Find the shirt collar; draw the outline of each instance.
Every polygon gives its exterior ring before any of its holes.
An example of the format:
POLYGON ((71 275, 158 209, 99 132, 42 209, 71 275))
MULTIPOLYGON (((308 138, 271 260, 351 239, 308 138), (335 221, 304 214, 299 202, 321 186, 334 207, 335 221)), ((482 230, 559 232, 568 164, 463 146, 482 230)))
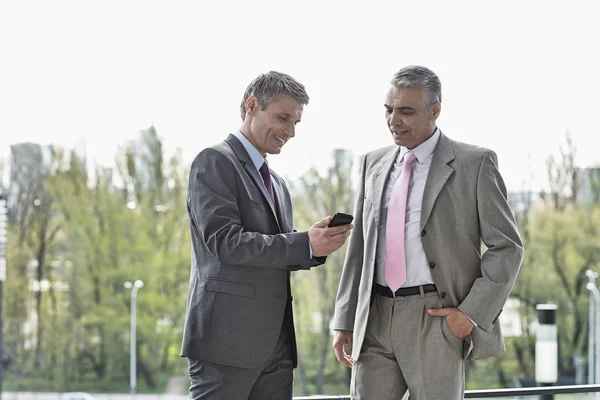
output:
POLYGON ((240 141, 250 157, 253 163, 257 170, 261 168, 266 159, 261 154, 247 138, 243 134, 240 130, 237 131, 232 134, 240 140, 240 141))
POLYGON ((423 163, 427 157, 432 154, 436 146, 440 136, 440 131, 436 126, 434 133, 424 142, 418 146, 411 150, 405 147, 402 147, 398 156, 398 161, 402 161, 407 152, 411 151, 415 154, 416 158, 419 163, 423 163))

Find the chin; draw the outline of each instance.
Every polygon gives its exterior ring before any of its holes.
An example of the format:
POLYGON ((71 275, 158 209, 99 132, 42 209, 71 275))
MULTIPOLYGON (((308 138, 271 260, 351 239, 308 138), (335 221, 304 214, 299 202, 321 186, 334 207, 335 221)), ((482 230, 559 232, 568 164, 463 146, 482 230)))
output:
POLYGON ((403 146, 406 147, 406 141, 399 137, 395 135, 393 135, 393 137, 395 144, 399 146, 403 146))

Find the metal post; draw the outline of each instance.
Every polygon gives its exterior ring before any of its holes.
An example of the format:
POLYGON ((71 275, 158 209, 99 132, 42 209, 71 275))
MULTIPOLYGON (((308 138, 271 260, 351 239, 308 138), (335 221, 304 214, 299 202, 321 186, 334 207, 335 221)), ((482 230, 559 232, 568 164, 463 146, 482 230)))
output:
POLYGON ((589 292, 589 301, 588 310, 589 310, 588 323, 588 384, 595 384, 595 347, 596 325, 595 319, 596 315, 595 305, 596 303, 594 296, 595 280, 598 274, 590 270, 586 270, 586 274, 589 280, 586 287, 589 292))
POLYGON ((600 350, 600 319, 599 315, 600 311, 600 291, 597 286, 594 285, 593 296, 594 294, 595 310, 595 318, 594 316, 595 324, 595 333, 594 360, 594 370, 595 382, 600 383, 600 358, 598 354, 600 350))
POLYGON ((589 325, 588 336, 588 384, 595 384, 595 346, 596 326, 595 317, 596 315, 594 293, 590 287, 595 288, 594 283, 590 282, 586 285, 589 291, 589 310, 588 325, 589 325))
MULTIPOLYGON (((535 374, 536 382, 541 386, 552 386, 557 382, 558 374, 558 352, 556 317, 557 304, 538 304, 536 308, 538 315, 538 326, 536 338, 535 353, 535 374)), ((551 400, 555 397, 551 395, 541 395, 539 400, 551 400)))
POLYGON ((131 289, 130 325, 130 393, 135 396, 136 392, 136 377, 137 373, 136 368, 136 354, 137 350, 136 337, 136 308, 137 292, 144 285, 142 280, 136 280, 133 284, 129 281, 125 282, 125 288, 131 289))
POLYGON ((585 358, 579 355, 574 355, 573 358, 573 362, 575 369, 575 385, 582 385, 584 384, 585 362, 585 358))
POLYGON ((3 194, 0 193, 0 399, 2 398, 3 386, 3 331, 3 285, 6 278, 6 260, 5 253, 7 238, 8 219, 7 212, 7 204, 6 199, 3 194))
POLYGON ((587 269, 586 274, 589 280, 586 286, 590 294, 589 299, 589 304, 588 357, 588 384, 592 384, 600 382, 600 359, 597 355, 597 352, 600 348, 600 321, 598 317, 598 313, 600 310, 600 292, 595 283, 598 273, 587 269))

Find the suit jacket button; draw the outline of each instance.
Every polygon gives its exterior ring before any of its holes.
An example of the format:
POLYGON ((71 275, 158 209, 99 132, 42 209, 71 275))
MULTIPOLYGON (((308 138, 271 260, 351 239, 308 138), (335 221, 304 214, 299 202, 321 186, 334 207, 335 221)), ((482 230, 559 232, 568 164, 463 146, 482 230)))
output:
POLYGON ((441 292, 440 295, 442 299, 446 298, 447 293, 445 292, 441 292))
POLYGON ((421 235, 421 236, 425 236, 426 234, 426 230, 422 230, 421 235))
POLYGON ((436 264, 434 262, 430 262, 429 264, 430 268, 433 268, 431 269, 435 268, 436 264))

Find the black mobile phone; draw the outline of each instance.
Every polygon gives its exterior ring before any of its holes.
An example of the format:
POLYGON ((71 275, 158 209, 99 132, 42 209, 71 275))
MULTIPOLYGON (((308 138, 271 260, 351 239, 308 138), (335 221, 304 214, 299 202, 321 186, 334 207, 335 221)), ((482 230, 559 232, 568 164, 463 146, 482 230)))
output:
POLYGON ((353 216, 349 214, 341 213, 337 212, 339 213, 334 214, 334 215, 329 224, 328 227, 332 227, 345 225, 350 224, 353 220, 353 216))

